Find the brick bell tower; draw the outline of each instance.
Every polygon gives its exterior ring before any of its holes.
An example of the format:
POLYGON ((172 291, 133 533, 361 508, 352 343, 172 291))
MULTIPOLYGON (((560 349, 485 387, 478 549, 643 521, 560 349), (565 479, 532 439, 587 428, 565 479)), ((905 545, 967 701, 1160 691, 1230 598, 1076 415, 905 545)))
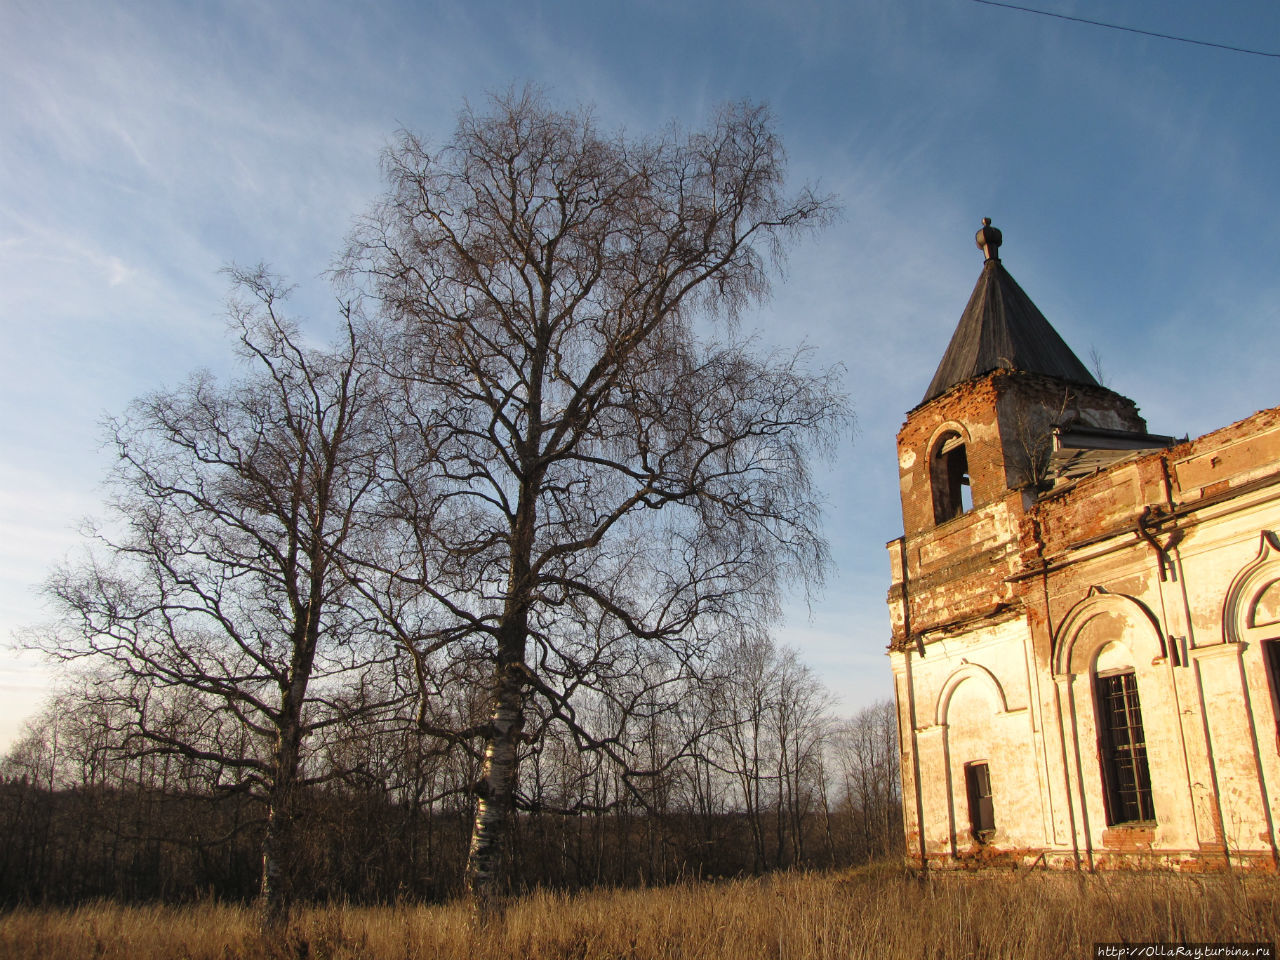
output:
POLYGON ((1145 434, 1146 425, 1133 402, 1099 384, 1004 267, 998 255, 1003 235, 987 218, 976 234, 976 242, 984 257, 983 268, 949 344, 920 404, 909 412, 897 438, 904 536, 888 544, 893 576, 889 597, 893 650, 913 649, 923 656, 927 643, 977 618, 1017 614, 1018 601, 1008 577, 1021 570, 1019 526, 1024 513, 1053 481, 1055 429, 1086 430, 1092 435, 1145 434))
POLYGON ((982 271, 921 403, 909 412, 896 438, 904 535, 888 544, 893 582, 888 595, 892 632, 889 653, 894 679, 900 737, 904 825, 908 857, 918 864, 953 861, 965 851, 1044 845, 1042 794, 1031 758, 1043 747, 1023 729, 1031 676, 1049 670, 1051 639, 1025 573, 1043 567, 1033 508, 1067 470, 1086 468, 1101 455, 1095 447, 1146 445, 1145 424, 1132 401, 1098 384, 999 260, 1001 232, 985 219, 975 238, 984 256, 982 271), (1091 447, 1064 450, 1064 437, 1091 447))
POLYGON ((902 812, 907 859, 922 869, 994 864, 1071 868, 1276 869, 1280 861, 1280 762, 1270 739, 1280 727, 1280 410, 1266 410, 1193 441, 1150 435, 1134 403, 1097 382, 1005 269, 999 257, 1001 234, 986 220, 975 238, 985 257, 981 274, 921 403, 909 412, 897 438, 904 534, 888 544, 892 568, 890 650, 901 752, 902 812))

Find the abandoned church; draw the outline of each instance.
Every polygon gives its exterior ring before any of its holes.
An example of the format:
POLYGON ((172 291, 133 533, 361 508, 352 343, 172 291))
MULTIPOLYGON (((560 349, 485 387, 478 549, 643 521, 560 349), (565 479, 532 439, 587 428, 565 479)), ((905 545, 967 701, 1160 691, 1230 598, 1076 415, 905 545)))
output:
POLYGON ((922 402, 908 414, 897 438, 904 536, 890 543, 891 660, 898 708, 907 853, 918 865, 953 866, 992 861, 1093 870, 1126 866, 1276 868, 1280 778, 1280 408, 1273 408, 1189 442, 1150 434, 1134 402, 1098 383, 1000 263, 1001 233, 986 220, 976 239, 986 258, 981 275, 922 402))

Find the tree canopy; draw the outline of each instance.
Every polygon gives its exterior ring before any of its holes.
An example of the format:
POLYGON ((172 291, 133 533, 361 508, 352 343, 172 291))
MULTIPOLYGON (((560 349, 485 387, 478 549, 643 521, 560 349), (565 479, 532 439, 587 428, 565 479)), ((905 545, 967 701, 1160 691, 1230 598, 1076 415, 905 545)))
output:
POLYGON ((767 293, 770 273, 788 241, 828 220, 833 202, 807 189, 784 195, 784 156, 763 107, 726 105, 704 130, 639 139, 601 133, 589 112, 556 112, 533 90, 494 98, 487 113, 464 109, 453 138, 436 150, 405 132, 383 157, 389 190, 353 235, 344 273, 392 322, 385 354, 406 387, 414 467, 388 477, 389 500, 400 505, 400 549, 381 566, 412 582, 441 614, 434 631, 415 640, 445 663, 461 651, 487 665, 490 719, 480 732, 485 756, 469 872, 471 890, 483 899, 499 889, 502 838, 518 800, 516 768, 529 696, 580 741, 632 769, 644 767, 626 743, 622 721, 673 677, 704 669, 711 640, 727 631, 767 622, 787 582, 820 578, 827 557, 808 462, 848 414, 834 371, 811 370, 803 353, 765 357, 728 324, 711 325, 767 293), (613 726, 588 728, 576 705, 591 698, 609 703, 613 726))

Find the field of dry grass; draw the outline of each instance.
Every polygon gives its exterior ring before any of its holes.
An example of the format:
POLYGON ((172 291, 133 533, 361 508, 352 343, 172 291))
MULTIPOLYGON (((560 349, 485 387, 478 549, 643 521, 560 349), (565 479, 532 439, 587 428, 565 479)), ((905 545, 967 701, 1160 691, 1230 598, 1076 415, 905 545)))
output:
POLYGON ((467 957, 536 960, 579 958, 672 958, 710 960, 853 958, 963 958, 1090 957, 1094 941, 1277 941, 1280 937, 1280 878, 1121 874, 1093 877, 1025 872, 936 877, 923 882, 884 865, 850 872, 796 874, 720 883, 693 883, 661 889, 595 892, 573 896, 539 893, 514 902, 502 918, 477 928, 462 905, 369 908, 333 906, 303 910, 283 937, 266 939, 259 933, 251 910, 223 905, 125 908, 103 903, 66 911, 21 909, 0 915, 0 958, 244 960, 467 957))

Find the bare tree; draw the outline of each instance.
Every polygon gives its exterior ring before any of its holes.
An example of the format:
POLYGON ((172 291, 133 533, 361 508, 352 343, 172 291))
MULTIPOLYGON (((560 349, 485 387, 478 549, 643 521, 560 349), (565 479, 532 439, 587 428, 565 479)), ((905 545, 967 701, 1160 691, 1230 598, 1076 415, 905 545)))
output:
POLYGON ((223 386, 206 373, 195 374, 180 388, 143 397, 109 428, 118 463, 112 475, 111 522, 94 533, 87 560, 55 571, 46 588, 60 612, 59 625, 33 638, 34 644, 61 660, 84 659, 103 678, 92 694, 130 718, 122 746, 135 756, 173 755, 210 766, 213 780, 250 789, 265 802, 267 819, 263 848, 262 895, 271 918, 283 916, 293 898, 298 807, 308 782, 306 755, 310 736, 352 712, 385 710, 401 695, 363 696, 360 687, 396 657, 395 648, 377 640, 378 620, 341 571, 341 552, 368 533, 377 512, 366 508, 383 446, 378 371, 364 362, 365 341, 358 318, 346 309, 341 339, 333 349, 311 349, 280 309, 285 290, 263 269, 231 271, 240 298, 231 301, 231 319, 247 374, 223 386))
POLYGON ((715 710, 718 717, 716 725, 722 745, 723 766, 734 778, 742 811, 750 829, 753 852, 753 870, 758 873, 768 866, 766 814, 778 797, 780 787, 773 773, 779 762, 779 752, 770 732, 770 720, 777 697, 777 652, 773 642, 766 637, 755 637, 723 646, 720 660, 725 679, 716 692, 715 710))
POLYGON ((1105 387, 1109 387, 1109 379, 1106 374, 1101 353, 1096 346, 1091 345, 1089 352, 1089 369, 1100 386, 1105 387))
POLYGON ((899 850, 902 842, 900 776, 898 758, 898 735, 896 709, 893 701, 883 701, 865 709, 837 726, 830 747, 843 782, 843 798, 854 835, 851 839, 861 858, 870 859, 884 857, 899 850))
POLYGON ((790 842, 790 862, 805 862, 805 826, 819 790, 823 769, 821 757, 825 746, 828 723, 826 715, 831 703, 830 695, 809 667, 801 663, 794 649, 784 648, 778 652, 776 679, 777 692, 771 719, 772 732, 778 747, 777 771, 779 790, 777 817, 778 865, 786 864, 785 843, 790 842))
POLYGON ((486 663, 490 719, 457 740, 482 744, 483 768, 468 868, 468 887, 482 904, 501 889, 501 853, 517 801, 518 761, 529 696, 539 698, 542 714, 567 728, 579 748, 602 751, 624 770, 643 768, 644 758, 618 729, 592 729, 575 705, 588 691, 619 706, 593 715, 607 718, 658 694, 618 682, 662 658, 669 663, 660 680, 696 674, 709 641, 730 623, 768 618, 788 580, 820 576, 826 556, 806 460, 847 413, 833 372, 810 370, 802 353, 766 359, 726 328, 703 326, 699 317, 733 313, 767 292, 769 269, 787 240, 828 220, 833 203, 809 190, 783 195, 783 153, 763 109, 745 105, 724 107, 705 131, 636 140, 602 134, 588 113, 559 113, 528 89, 495 98, 487 115, 464 109, 454 137, 437 150, 404 133, 383 159, 390 190, 354 236, 344 272, 401 325, 387 355, 403 374, 420 448, 387 477, 405 531, 381 569, 431 600, 434 622, 402 631, 440 669, 459 661, 486 663))
POLYGON ((1063 389, 1060 401, 1041 403, 1019 408, 1014 417, 1013 430, 1008 457, 1014 469, 1016 483, 1033 491, 1042 491, 1052 486, 1051 470, 1054 445, 1054 428, 1072 418, 1072 409, 1078 399, 1070 389, 1063 389))

